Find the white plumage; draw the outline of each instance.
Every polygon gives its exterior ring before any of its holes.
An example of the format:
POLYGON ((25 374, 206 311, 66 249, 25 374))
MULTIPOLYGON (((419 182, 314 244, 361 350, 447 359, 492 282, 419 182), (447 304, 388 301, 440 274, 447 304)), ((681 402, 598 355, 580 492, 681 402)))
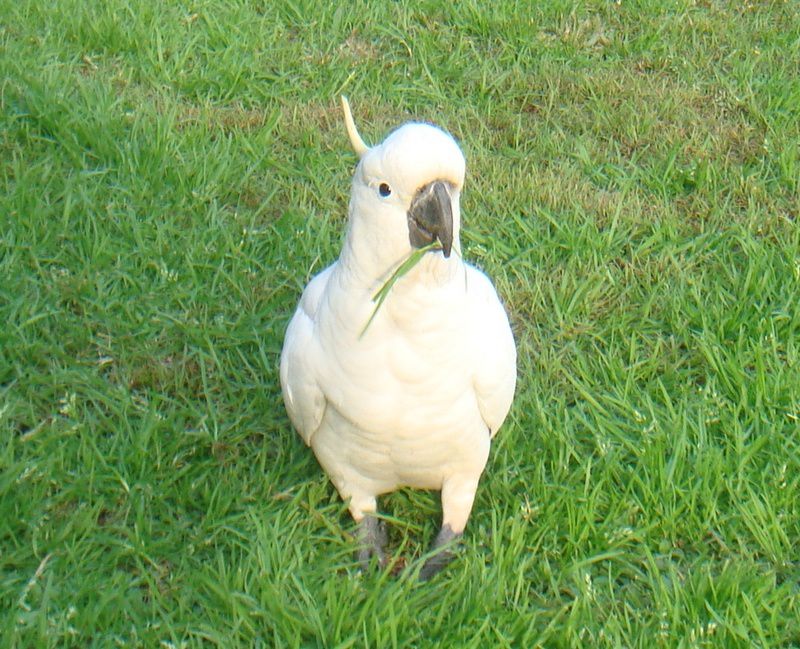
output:
MULTIPOLYGON (((437 547, 463 532, 480 477, 487 460, 491 439, 505 419, 513 397, 516 377, 516 350, 508 319, 489 278, 462 260, 459 241, 460 219, 459 198, 465 174, 465 160, 456 142, 444 132, 427 124, 409 123, 394 131, 380 146, 366 147, 357 132, 343 97, 348 134, 360 160, 354 174, 347 232, 339 259, 309 282, 286 332, 280 371, 284 400, 292 423, 313 451, 357 521, 363 524, 367 554, 383 555, 371 516, 377 510, 376 496, 405 486, 442 490, 443 521, 437 547), (413 249, 438 239, 444 250, 431 250, 395 284, 365 332, 364 328, 375 308, 373 296, 413 249)), ((429 577, 445 563, 447 552, 428 562, 424 574, 429 577)))

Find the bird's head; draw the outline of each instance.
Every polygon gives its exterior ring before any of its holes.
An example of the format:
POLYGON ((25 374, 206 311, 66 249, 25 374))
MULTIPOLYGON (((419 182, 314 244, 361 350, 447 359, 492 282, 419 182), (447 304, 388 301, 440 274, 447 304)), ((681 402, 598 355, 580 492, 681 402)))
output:
POLYGON ((373 259, 394 261, 406 257, 416 248, 421 248, 435 242, 440 244, 441 252, 430 253, 449 258, 453 247, 459 252, 460 211, 459 199, 465 173, 465 159, 453 137, 436 127, 421 123, 408 123, 395 130, 379 145, 368 147, 357 132, 346 98, 342 97, 346 125, 351 144, 360 159, 354 175, 349 215, 348 244, 361 248, 364 255, 371 255, 373 259))

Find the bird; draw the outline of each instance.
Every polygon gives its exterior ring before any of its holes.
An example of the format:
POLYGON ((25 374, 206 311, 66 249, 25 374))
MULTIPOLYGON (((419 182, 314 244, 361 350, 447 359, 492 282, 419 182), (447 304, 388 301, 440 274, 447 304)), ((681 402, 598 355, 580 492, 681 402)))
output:
POLYGON ((367 146, 357 130, 347 97, 341 96, 346 131, 358 161, 353 175, 346 230, 338 259, 311 279, 303 291, 286 331, 280 361, 281 394, 290 420, 334 485, 356 523, 357 557, 362 566, 387 565, 385 524, 378 517, 377 497, 402 488, 440 490, 442 521, 431 550, 418 575, 423 581, 432 578, 454 558, 453 549, 462 537, 489 454, 491 442, 508 415, 515 391, 517 351, 508 315, 490 278, 462 258, 460 199, 465 180, 466 160, 453 136, 426 122, 409 122, 392 131, 380 145, 367 146), (419 261, 393 283, 376 310, 375 295, 416 251, 419 261))

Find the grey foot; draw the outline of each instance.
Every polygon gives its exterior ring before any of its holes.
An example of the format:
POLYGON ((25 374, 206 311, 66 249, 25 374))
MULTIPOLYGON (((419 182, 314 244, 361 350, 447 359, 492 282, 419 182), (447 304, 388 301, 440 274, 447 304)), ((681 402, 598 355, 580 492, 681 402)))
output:
POLYGON ((358 525, 358 540, 359 548, 357 557, 362 569, 365 570, 369 568, 370 562, 373 557, 377 558, 379 565, 382 567, 386 565, 386 558, 384 550, 387 540, 385 525, 374 516, 366 515, 358 525))
POLYGON ((432 550, 436 552, 433 556, 426 561, 420 572, 419 577, 421 581, 426 581, 433 577, 447 565, 454 557, 454 546, 456 541, 461 537, 461 533, 456 533, 451 529, 449 525, 444 525, 438 534, 433 544, 432 550))

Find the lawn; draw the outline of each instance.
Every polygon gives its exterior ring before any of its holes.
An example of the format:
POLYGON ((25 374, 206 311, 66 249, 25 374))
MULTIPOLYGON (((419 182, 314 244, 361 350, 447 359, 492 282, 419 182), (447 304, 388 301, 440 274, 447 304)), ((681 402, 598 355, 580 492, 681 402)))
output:
POLYGON ((0 647, 798 647, 800 639, 800 5, 793 1, 441 2, 329 3, 279 1, 15 0, 0 9, 0 647), (371 144, 408 119, 433 120, 460 140, 469 167, 462 204, 464 256, 492 276, 511 315, 519 353, 518 395, 492 452, 457 561, 430 583, 414 577, 440 522, 437 493, 402 491, 383 499, 394 569, 360 574, 347 509, 289 423, 281 401, 277 368, 283 333, 305 282, 338 255, 354 164, 337 101, 348 94, 361 132, 371 144))

